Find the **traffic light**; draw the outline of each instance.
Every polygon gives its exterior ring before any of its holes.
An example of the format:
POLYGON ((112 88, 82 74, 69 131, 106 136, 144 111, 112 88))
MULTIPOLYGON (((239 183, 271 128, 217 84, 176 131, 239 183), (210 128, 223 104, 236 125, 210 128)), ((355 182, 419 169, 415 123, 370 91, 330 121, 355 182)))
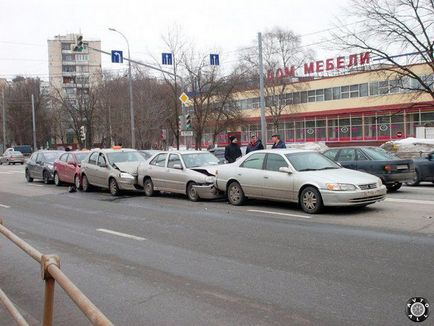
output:
POLYGON ((82 52, 85 46, 85 45, 83 41, 83 36, 81 35, 77 35, 75 38, 75 42, 72 46, 72 50, 78 52, 82 52))
POLYGON ((192 129, 192 125, 191 116, 188 112, 185 116, 185 130, 190 130, 192 129))
POLYGON ((85 126, 81 126, 80 129, 80 140, 84 141, 86 139, 85 126))
POLYGON ((184 115, 179 115, 179 130, 184 130, 185 128, 185 119, 184 115))

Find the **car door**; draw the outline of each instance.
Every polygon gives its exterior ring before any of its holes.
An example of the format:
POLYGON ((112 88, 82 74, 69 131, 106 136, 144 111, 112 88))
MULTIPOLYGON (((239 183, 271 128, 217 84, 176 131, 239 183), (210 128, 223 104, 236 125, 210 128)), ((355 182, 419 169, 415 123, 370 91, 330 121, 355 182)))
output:
POLYGON ((84 166, 83 173, 86 174, 88 181, 91 185, 97 185, 96 168, 96 166, 98 158, 98 152, 93 152, 89 157, 88 161, 86 162, 84 166))
POLYGON ((239 182, 244 191, 245 195, 247 196, 259 198, 263 197, 263 188, 265 172, 263 169, 265 158, 266 153, 254 153, 244 160, 236 171, 235 177, 239 182))
POLYGON ((165 186, 166 186, 164 181, 166 172, 166 163, 167 153, 162 153, 158 155, 149 163, 149 165, 146 172, 145 170, 146 175, 150 176, 154 185, 154 188, 160 190, 166 190, 165 186))
POLYGON ((32 154, 28 162, 27 163, 27 168, 29 172, 30 177, 34 178, 35 177, 36 161, 39 154, 38 152, 32 154))
POLYGON ((64 167, 64 173, 65 181, 69 183, 73 183, 76 172, 77 163, 74 155, 73 154, 69 154, 67 161, 64 167))
POLYGON ((166 173, 164 177, 166 186, 168 190, 178 193, 186 193, 186 182, 187 174, 184 166, 179 155, 180 154, 174 154, 172 153, 168 156, 166 173), (175 168, 176 165, 181 167, 182 169, 175 168))
POLYGON ((370 159, 361 149, 356 149, 356 169, 363 172, 370 173, 369 171, 372 170, 371 166, 373 162, 370 159))
POLYGON ((289 164, 283 156, 279 154, 270 153, 266 155, 265 162, 263 184, 263 196, 268 199, 283 200, 287 201, 292 200, 297 196, 294 193, 294 181, 293 183, 294 176, 286 172, 279 172, 280 167, 289 167, 289 164))
POLYGON ((97 164, 95 167, 96 185, 100 186, 101 187, 108 188, 108 181, 110 172, 110 168, 108 165, 108 161, 104 154, 103 153, 99 153, 98 157, 97 164))
POLYGON ((36 158, 34 169, 34 178, 41 179, 43 178, 43 167, 45 160, 45 158, 42 152, 40 152, 39 154, 38 152, 37 160, 36 158))
POLYGON ((337 156, 337 160, 343 167, 356 170, 357 168, 356 153, 356 149, 354 148, 343 148, 342 150, 341 148, 337 156))
POLYGON ((56 165, 55 169, 59 177, 60 181, 66 181, 65 178, 65 165, 69 154, 62 154, 59 158, 55 163, 56 165))

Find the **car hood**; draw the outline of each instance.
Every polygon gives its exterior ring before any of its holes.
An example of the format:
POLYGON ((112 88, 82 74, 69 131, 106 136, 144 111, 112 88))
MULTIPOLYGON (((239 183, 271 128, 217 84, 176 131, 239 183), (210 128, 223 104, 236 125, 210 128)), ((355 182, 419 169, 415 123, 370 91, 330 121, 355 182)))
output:
POLYGON ((215 176, 216 175, 216 171, 218 168, 218 166, 205 166, 201 167, 197 167, 191 168, 191 170, 211 176, 215 176))
POLYGON ((379 178, 373 175, 366 173, 349 169, 343 168, 338 169, 334 169, 317 171, 311 171, 299 172, 299 176, 310 181, 314 181, 318 183, 345 183, 358 185, 362 184, 377 183, 379 178))
POLYGON ((138 171, 137 172, 139 164, 142 162, 138 161, 136 162, 124 162, 114 163, 115 166, 122 172, 130 173, 131 174, 135 176, 137 175, 138 171))

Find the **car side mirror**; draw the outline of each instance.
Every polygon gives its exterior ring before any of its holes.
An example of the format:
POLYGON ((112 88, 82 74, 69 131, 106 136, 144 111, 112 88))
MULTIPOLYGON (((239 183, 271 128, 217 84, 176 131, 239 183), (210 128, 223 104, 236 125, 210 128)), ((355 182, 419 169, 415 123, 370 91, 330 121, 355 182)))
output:
POLYGON ((174 163, 173 168, 176 169, 182 170, 183 169, 181 164, 175 164, 174 163))
POLYGON ((289 167, 280 167, 279 170, 279 172, 287 173, 288 174, 292 174, 292 172, 289 167))

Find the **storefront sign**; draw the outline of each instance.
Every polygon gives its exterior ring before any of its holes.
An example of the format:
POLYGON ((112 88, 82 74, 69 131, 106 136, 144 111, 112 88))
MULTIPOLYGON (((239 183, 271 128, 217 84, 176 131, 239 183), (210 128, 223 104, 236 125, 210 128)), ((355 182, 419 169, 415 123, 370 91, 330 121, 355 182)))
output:
POLYGON ((303 69, 303 73, 298 72, 295 66, 281 68, 277 68, 275 71, 271 69, 267 71, 267 81, 278 80, 285 78, 293 77, 303 75, 307 75, 332 71, 355 67, 356 66, 370 64, 370 52, 366 52, 361 54, 352 54, 347 57, 343 57, 331 58, 324 60, 316 61, 304 64, 303 69))

